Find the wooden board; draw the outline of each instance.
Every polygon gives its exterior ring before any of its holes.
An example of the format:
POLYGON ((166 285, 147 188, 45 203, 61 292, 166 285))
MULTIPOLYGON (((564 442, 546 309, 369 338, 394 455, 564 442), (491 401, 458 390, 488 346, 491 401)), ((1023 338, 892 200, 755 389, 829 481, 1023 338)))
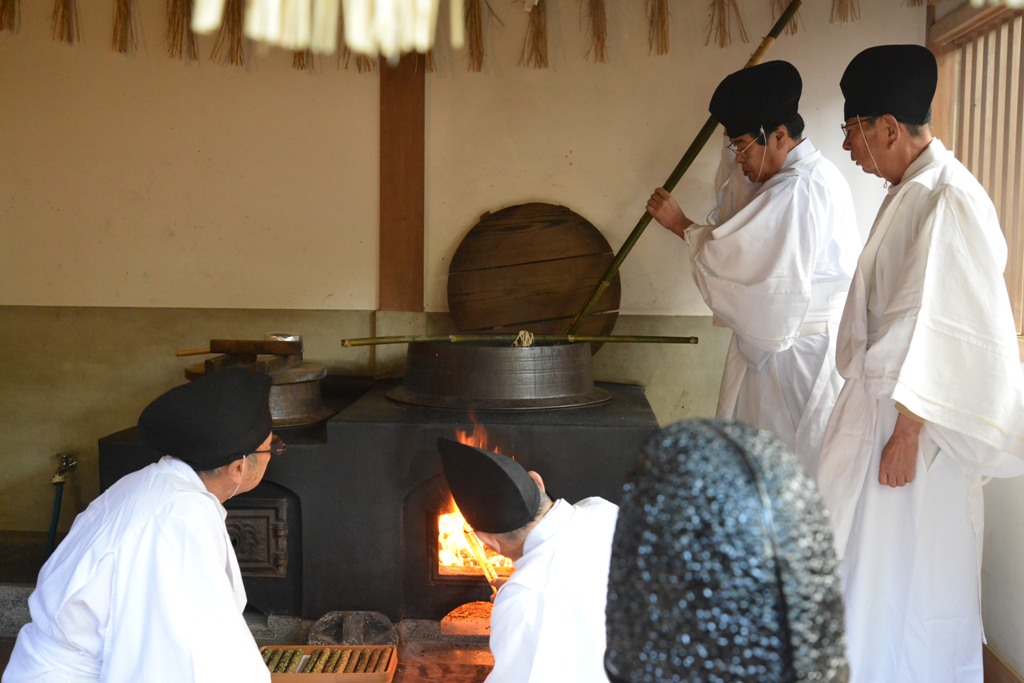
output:
MULTIPOLYGON (((456 251, 449 268, 448 303, 455 327, 462 332, 517 332, 524 329, 536 334, 564 334, 575 316, 586 304, 614 257, 611 247, 597 228, 584 218, 566 207, 544 203, 528 203, 508 207, 493 213, 488 213, 469 231, 456 251)), ((605 335, 610 333, 617 317, 620 298, 620 285, 617 275, 578 334, 605 335)))

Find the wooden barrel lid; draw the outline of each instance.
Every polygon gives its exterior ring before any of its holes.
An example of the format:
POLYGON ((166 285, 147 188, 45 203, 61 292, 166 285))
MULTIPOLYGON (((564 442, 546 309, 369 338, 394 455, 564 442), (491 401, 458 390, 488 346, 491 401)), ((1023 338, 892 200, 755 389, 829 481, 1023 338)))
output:
MULTIPOLYGON (((581 216, 566 207, 544 203, 525 203, 485 214, 467 234, 455 252, 449 268, 448 303, 454 325, 461 332, 515 332, 527 330, 535 334, 564 334, 576 315, 586 304, 614 258, 610 245, 597 228, 581 216)), ((620 283, 617 275, 578 333, 582 335, 608 335, 617 319, 620 297, 620 283)))

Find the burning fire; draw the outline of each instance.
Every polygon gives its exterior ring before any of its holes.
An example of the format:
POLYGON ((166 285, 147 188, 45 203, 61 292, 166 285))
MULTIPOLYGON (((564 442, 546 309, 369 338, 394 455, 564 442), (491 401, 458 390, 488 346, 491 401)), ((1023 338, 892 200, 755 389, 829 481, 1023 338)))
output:
MULTIPOLYGON (((474 550, 474 544, 484 553, 490 566, 500 575, 507 576, 513 572, 513 564, 510 559, 494 552, 478 540, 453 500, 449 498, 448 511, 438 515, 438 562, 439 572, 443 575, 461 575, 488 574, 477 560, 477 554, 474 550)), ((496 453, 502 453, 499 449, 488 445, 487 432, 482 426, 474 422, 472 433, 456 429, 456 438, 459 442, 496 453)))

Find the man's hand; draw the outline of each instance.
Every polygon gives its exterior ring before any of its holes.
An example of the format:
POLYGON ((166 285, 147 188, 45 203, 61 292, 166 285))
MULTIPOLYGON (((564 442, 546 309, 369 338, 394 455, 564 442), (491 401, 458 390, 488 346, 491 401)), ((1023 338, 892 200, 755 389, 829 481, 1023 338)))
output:
POLYGON ((647 203, 647 210, 657 222, 682 238, 685 230, 695 223, 687 218, 674 198, 663 188, 657 188, 647 203))
POLYGON ((914 479, 918 452, 919 433, 924 423, 915 421, 903 414, 899 414, 892 435, 882 451, 881 456, 878 481, 882 485, 893 487, 901 487, 909 483, 914 479))

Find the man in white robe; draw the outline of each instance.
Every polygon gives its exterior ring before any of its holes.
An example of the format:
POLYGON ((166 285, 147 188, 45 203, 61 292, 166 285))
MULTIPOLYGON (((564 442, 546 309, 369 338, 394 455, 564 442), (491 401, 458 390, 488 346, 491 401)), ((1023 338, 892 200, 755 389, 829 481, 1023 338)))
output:
POLYGON ((76 519, 70 531, 41 570, 29 603, 32 620, 21 629, 2 683, 167 682, 256 683, 271 679, 242 613, 247 600, 235 554, 224 524, 226 513, 222 503, 235 494, 253 489, 260 481, 272 454, 283 452, 283 445, 271 435, 272 421, 269 408, 270 376, 240 368, 213 372, 155 398, 139 417, 139 431, 145 442, 166 455, 159 461, 122 478, 96 499, 76 519))
POLYGON ((710 112, 726 129, 732 153, 747 181, 733 173, 719 192, 714 225, 698 225, 688 218, 668 192, 659 187, 648 202, 648 210, 661 225, 683 238, 688 246, 693 278, 717 323, 734 331, 726 357, 716 416, 739 420, 770 431, 794 451, 809 474, 815 476, 824 429, 842 383, 834 362, 834 340, 860 243, 851 193, 841 173, 803 135, 803 122, 797 110, 802 86, 798 71, 788 62, 773 61, 736 72, 722 81, 711 100, 710 112))
POLYGON ((850 665, 853 683, 979 683, 983 680, 980 569, 983 516, 981 486, 984 476, 1012 476, 1024 472, 1024 388, 1011 309, 1002 275, 1008 255, 995 210, 983 188, 927 128, 938 71, 933 55, 920 45, 869 47, 850 62, 840 84, 845 97, 845 148, 864 171, 884 178, 889 187, 857 267, 838 335, 837 364, 846 381, 827 429, 819 472, 819 487, 830 511, 843 575, 850 665))
POLYGON ((515 571, 495 596, 491 619, 490 646, 495 662, 486 683, 607 683, 603 661, 605 649, 605 611, 609 561, 619 507, 599 497, 587 498, 573 505, 562 499, 552 502, 545 492, 542 478, 534 471, 527 472, 510 457, 484 451, 446 439, 438 439, 444 469, 455 503, 481 540, 497 552, 514 560, 515 571))

